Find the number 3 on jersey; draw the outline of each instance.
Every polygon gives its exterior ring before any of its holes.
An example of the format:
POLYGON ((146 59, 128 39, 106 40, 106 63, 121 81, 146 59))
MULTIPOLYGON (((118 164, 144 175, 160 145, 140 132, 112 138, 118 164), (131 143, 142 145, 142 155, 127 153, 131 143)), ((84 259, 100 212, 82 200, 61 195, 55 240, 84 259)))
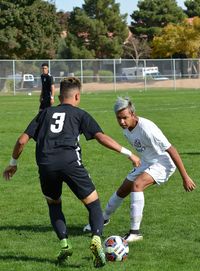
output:
POLYGON ((50 129, 53 133, 60 133, 62 131, 64 123, 65 117, 65 113, 54 113, 52 117, 54 120, 55 118, 55 124, 51 124, 50 129))

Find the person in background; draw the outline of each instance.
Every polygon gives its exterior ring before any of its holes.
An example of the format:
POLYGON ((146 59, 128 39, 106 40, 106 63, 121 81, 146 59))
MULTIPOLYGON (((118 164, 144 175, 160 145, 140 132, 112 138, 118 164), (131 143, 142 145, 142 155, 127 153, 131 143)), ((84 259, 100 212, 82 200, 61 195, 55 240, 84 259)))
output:
POLYGON ((49 74, 49 68, 48 63, 43 63, 41 67, 42 71, 41 78, 42 87, 40 97, 40 104, 39 111, 41 111, 46 108, 52 106, 54 103, 55 89, 54 80, 53 76, 49 74))
POLYGON ((9 165, 2 174, 7 181, 14 175, 17 169, 17 160, 22 152, 24 147, 32 137, 36 142, 36 160, 39 170, 41 189, 46 199, 49 210, 49 214, 52 226, 60 241, 61 249, 57 257, 59 263, 64 262, 68 257, 72 255, 72 246, 68 238, 68 231, 66 221, 62 209, 61 194, 62 196, 62 184, 66 183, 79 200, 84 204, 88 211, 92 234, 92 239, 90 244, 90 248, 93 255, 93 259, 94 267, 98 268, 106 264, 105 256, 101 242, 101 238, 103 227, 103 216, 101 207, 97 192, 93 183, 87 171, 83 165, 81 157, 81 147, 79 143, 79 137, 82 133, 87 140, 95 139, 101 144, 106 147, 122 154, 129 158, 136 166, 140 166, 140 159, 130 151, 120 145, 114 140, 103 132, 98 124, 89 113, 79 108, 81 92, 81 84, 79 80, 74 77, 62 79, 60 86, 60 92, 59 99, 61 104, 57 106, 46 108, 36 116, 28 126, 24 133, 20 136, 15 145, 12 153, 12 157, 9 165))

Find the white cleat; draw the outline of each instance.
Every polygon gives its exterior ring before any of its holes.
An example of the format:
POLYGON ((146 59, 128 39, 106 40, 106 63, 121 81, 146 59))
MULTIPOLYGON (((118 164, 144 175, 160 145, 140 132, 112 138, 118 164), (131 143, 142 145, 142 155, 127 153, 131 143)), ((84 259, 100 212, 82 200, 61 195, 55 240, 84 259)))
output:
POLYGON ((110 219, 105 219, 104 222, 104 226, 106 226, 110 223, 110 219))
MULTIPOLYGON (((88 224, 83 228, 83 232, 91 232, 91 228, 90 224, 88 224)), ((110 223, 110 219, 106 219, 108 220, 104 220, 104 226, 106 226, 110 223)))
POLYGON ((143 240, 143 236, 142 235, 138 233, 139 234, 127 233, 123 238, 129 243, 130 242, 134 242, 143 240))
POLYGON ((91 232, 91 228, 90 224, 88 224, 83 228, 83 232, 91 232))

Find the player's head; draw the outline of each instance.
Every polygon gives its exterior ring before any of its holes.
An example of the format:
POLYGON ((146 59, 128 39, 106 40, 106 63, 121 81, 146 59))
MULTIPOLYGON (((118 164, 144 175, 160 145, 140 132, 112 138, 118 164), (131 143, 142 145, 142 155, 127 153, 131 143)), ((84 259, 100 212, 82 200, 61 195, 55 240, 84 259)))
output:
POLYGON ((49 70, 49 68, 48 63, 44 63, 41 65, 42 73, 44 74, 48 74, 49 70))
POLYGON ((119 96, 114 106, 114 111, 119 124, 123 129, 132 129, 134 128, 136 124, 138 119, 135 114, 135 107, 129 98, 126 98, 124 99, 120 97, 119 96))
POLYGON ((79 79, 75 77, 67 77, 63 79, 62 79, 60 83, 60 93, 59 98, 61 102, 61 103, 65 100, 69 100, 69 99, 74 101, 76 103, 73 105, 78 105, 80 101, 81 83, 79 79))

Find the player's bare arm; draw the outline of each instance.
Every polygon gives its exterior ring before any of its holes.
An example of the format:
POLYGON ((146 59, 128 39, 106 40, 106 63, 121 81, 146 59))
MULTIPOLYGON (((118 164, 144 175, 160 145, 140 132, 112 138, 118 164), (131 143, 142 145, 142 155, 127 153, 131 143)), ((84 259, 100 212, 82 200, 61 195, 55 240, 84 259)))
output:
POLYGON ((141 162, 139 157, 135 155, 129 150, 123 147, 113 139, 109 136, 105 134, 98 132, 97 134, 96 132, 95 138, 99 143, 108 148, 116 151, 117 152, 121 153, 125 155, 133 162, 136 167, 140 166, 141 162))
POLYGON ((6 168, 3 173, 3 178, 4 176, 5 180, 10 180, 15 173, 16 173, 17 169, 17 160, 21 154, 25 145, 27 144, 30 138, 29 137, 27 134, 23 133, 18 139, 13 149, 12 157, 9 164, 6 168))
POLYGON ((188 175, 181 158, 178 152, 173 145, 167 151, 171 157, 178 169, 183 180, 183 185, 185 190, 189 192, 195 189, 196 186, 193 180, 188 175))

